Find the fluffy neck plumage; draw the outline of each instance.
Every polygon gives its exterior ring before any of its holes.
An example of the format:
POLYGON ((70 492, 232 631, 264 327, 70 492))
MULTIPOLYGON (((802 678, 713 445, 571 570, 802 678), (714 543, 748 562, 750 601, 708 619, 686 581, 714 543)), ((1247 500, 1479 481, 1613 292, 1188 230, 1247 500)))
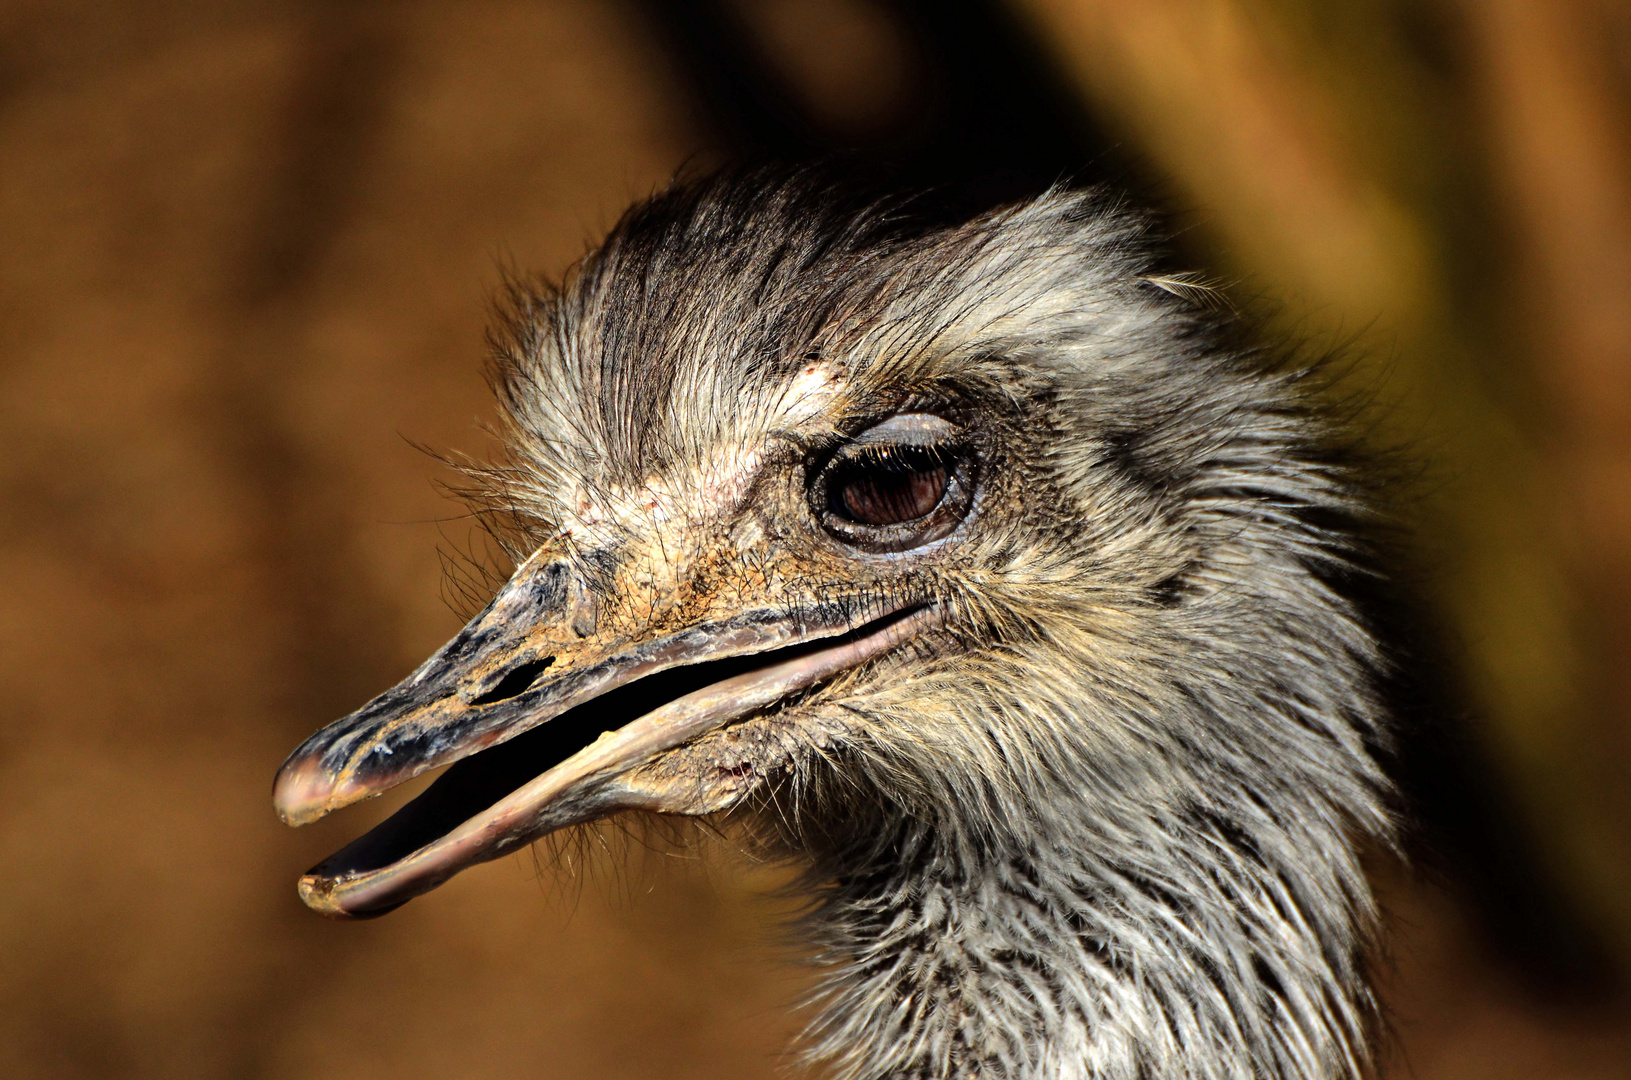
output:
POLYGON ((816 847, 819 899, 809 927, 829 968, 823 1013, 810 1032, 809 1053, 846 1078, 1009 1078, 1345 1080, 1363 1075, 1374 1008, 1363 967, 1375 914, 1352 844, 1334 821, 1319 814, 1277 815, 1242 790, 1174 807, 1089 805, 1082 791, 1039 791, 1036 815, 977 840, 951 824, 881 807, 855 814, 816 847))

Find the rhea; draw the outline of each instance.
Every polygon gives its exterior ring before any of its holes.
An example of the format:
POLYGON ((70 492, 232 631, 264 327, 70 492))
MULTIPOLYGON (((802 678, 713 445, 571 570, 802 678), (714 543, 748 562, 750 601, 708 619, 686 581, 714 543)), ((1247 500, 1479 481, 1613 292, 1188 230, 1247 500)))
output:
POLYGON ((1061 190, 960 223, 913 224, 913 215, 845 202, 817 183, 758 175, 680 185, 635 207, 559 286, 515 284, 493 343, 506 453, 472 473, 518 567, 478 616, 402 682, 296 748, 275 781, 276 810, 297 826, 443 765, 450 766, 416 801, 300 878, 305 903, 331 916, 373 916, 554 831, 622 812, 733 816, 806 866, 812 910, 801 926, 829 975, 806 1049, 834 1077, 1328 1080, 1366 1074, 1375 1009, 1366 966, 1377 918, 1358 850, 1392 835, 1376 638, 1345 591, 1366 499, 1340 462, 1341 430, 1296 371, 1237 345, 1223 318, 1158 271, 1144 221, 1102 194, 1061 190))

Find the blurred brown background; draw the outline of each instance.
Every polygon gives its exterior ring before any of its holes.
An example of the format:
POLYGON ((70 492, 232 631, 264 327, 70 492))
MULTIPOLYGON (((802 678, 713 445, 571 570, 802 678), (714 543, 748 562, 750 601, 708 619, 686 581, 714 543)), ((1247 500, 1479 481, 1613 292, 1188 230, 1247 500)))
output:
POLYGON ((0 1075, 15 1077, 775 1076, 801 983, 777 941, 776 875, 713 845, 697 855, 594 856, 569 879, 519 858, 481 868, 380 922, 334 926, 298 906, 294 875, 359 830, 362 810, 297 834, 276 823, 267 801, 271 773, 295 741, 392 682, 454 629, 437 552, 470 539, 415 442, 481 452, 489 405, 479 376, 486 298, 505 264, 558 274, 623 208, 689 162, 809 157, 848 147, 903 183, 942 183, 977 204, 1026 193, 1059 177, 1112 178, 1173 213, 1178 253, 1289 333, 1350 348, 1353 382, 1424 462, 1413 579, 1441 679, 1424 738, 1400 766, 1425 808, 1420 872, 1377 866, 1397 935, 1387 993, 1396 1036, 1389 1074, 1423 1079, 1631 1076, 1631 600, 1631 6, 1612 0, 570 0, 364 3, 314 0, 5 0, 0 3, 0 682, 0 1075))

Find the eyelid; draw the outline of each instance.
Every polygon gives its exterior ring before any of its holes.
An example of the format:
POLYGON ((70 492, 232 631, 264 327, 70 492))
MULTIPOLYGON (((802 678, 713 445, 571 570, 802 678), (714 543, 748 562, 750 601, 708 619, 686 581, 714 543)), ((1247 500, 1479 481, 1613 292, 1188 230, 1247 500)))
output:
POLYGON ((848 443, 853 446, 866 446, 880 443, 906 445, 932 445, 950 441, 961 433, 962 429, 941 417, 926 413, 907 413, 894 416, 854 436, 848 443))

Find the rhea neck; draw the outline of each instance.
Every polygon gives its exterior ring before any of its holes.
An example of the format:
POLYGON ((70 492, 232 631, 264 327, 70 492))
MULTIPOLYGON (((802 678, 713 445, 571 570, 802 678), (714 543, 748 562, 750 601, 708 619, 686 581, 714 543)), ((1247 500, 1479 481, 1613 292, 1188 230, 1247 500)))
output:
POLYGON ((1294 870, 1265 852, 1299 850, 1307 836, 1249 835, 1213 820, 1094 820, 1096 809, 1060 790, 1037 794, 1047 812, 975 838, 955 823, 880 809, 854 814, 815 852, 820 900, 810 924, 822 960, 830 964, 825 1010, 811 1031, 811 1054, 847 1078, 1076 1078, 1102 1080, 1350 1078, 1362 1074, 1371 1007, 1359 956, 1369 915, 1355 857, 1340 837, 1327 837, 1327 851, 1294 870), (1329 880, 1292 884, 1286 875, 1312 871, 1329 880))

